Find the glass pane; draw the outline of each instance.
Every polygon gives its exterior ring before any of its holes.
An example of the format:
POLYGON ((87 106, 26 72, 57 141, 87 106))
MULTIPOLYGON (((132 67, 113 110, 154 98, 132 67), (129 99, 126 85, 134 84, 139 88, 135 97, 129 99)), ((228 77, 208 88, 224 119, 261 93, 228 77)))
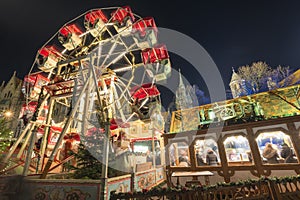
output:
POLYGON ((219 154, 217 144, 215 140, 211 139, 197 139, 195 142, 195 147, 194 145, 196 160, 196 166, 219 165, 220 163, 219 154))
POLYGON ((251 164, 253 160, 252 155, 250 148, 249 143, 246 137, 244 136, 238 135, 240 136, 233 136, 227 137, 224 143, 226 153, 226 157, 229 165, 251 164))
POLYGON ((264 164, 274 164, 293 163, 298 163, 298 159, 295 154, 294 148, 291 141, 290 136, 289 136, 281 131, 274 131, 272 132, 267 132, 259 134, 259 135, 256 140, 258 145, 261 156, 262 159, 264 164))
POLYGON ((187 143, 183 142, 178 142, 170 145, 169 152, 170 164, 171 166, 184 167, 189 167, 190 165, 190 156, 187 143))

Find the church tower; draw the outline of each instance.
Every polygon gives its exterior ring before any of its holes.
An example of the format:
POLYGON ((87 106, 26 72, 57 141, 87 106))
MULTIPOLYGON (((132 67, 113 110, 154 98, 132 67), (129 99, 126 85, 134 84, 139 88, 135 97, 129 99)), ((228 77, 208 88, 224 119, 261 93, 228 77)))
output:
POLYGON ((229 85, 231 90, 232 96, 234 98, 240 97, 246 95, 247 95, 246 85, 245 80, 243 80, 235 71, 233 67, 232 69, 233 73, 232 74, 231 80, 229 85))
POLYGON ((24 100, 23 95, 21 91, 22 85, 22 80, 17 77, 16 75, 16 71, 15 71, 10 79, 7 83, 3 82, 2 83, 0 87, 0 112, 4 112, 9 111, 14 115, 10 117, 8 124, 7 122, 7 124, 8 128, 15 132, 18 124, 18 119, 24 100))
POLYGON ((176 106, 176 109, 179 110, 185 109, 193 107, 193 102, 192 97, 188 94, 185 86, 183 82, 181 72, 179 68, 179 83, 178 87, 176 91, 176 98, 175 102, 176 106))

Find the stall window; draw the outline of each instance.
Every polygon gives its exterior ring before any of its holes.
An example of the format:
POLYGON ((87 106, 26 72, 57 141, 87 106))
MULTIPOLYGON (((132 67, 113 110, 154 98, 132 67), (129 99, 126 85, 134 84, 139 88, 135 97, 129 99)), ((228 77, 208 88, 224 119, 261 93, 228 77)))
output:
POLYGON ((190 159, 189 148, 186 142, 176 142, 178 143, 173 143, 170 145, 169 152, 170 164, 171 166, 184 167, 189 167, 190 165, 190 159))
POLYGON ((156 166, 161 165, 161 152, 160 143, 157 139, 154 143, 154 152, 153 149, 152 145, 152 140, 145 140, 143 141, 135 141, 133 144, 133 151, 138 154, 136 155, 141 155, 146 158, 145 159, 146 161, 144 162, 152 162, 153 165, 154 161, 155 159, 155 162, 156 166), (140 153, 142 154, 139 154, 140 153))
POLYGON ((289 135, 286 134, 281 131, 274 131, 270 132, 266 132, 259 134, 256 140, 260 153, 262 160, 264 164, 271 164, 290 163, 298 163, 298 159, 295 153, 295 151, 289 135))
POLYGON ((219 165, 220 163, 219 154, 217 144, 215 140, 211 139, 197 139, 195 142, 194 148, 195 150, 196 166, 202 166, 215 165, 219 165))
POLYGON ((224 142, 224 145, 226 153, 226 157, 229 165, 242 164, 251 164, 253 161, 253 159, 248 139, 244 136, 240 135, 236 136, 231 136, 226 138, 224 142))

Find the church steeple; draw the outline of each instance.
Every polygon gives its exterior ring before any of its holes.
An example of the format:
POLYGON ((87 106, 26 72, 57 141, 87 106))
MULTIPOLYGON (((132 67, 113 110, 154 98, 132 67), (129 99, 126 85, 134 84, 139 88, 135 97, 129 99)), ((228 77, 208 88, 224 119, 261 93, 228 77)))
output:
POLYGON ((177 110, 186 109, 192 107, 192 101, 190 95, 188 94, 182 77, 181 71, 179 68, 179 82, 178 87, 176 91, 176 98, 175 103, 177 110))
POLYGON ((239 97, 245 95, 247 95, 246 88, 245 80, 242 79, 235 71, 233 67, 232 68, 232 75, 231 80, 229 84, 233 98, 239 97))
POLYGON ((182 78, 181 69, 179 69, 179 86, 177 87, 181 88, 185 88, 182 78))

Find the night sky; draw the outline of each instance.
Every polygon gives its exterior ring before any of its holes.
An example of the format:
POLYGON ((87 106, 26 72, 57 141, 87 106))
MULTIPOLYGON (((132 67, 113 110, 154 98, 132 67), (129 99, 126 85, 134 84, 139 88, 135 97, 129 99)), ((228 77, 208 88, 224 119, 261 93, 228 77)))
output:
MULTIPOLYGON (((231 69, 260 60, 265 61, 272 66, 282 65, 297 69, 300 64, 300 19, 299 4, 295 1, 282 1, 278 2, 272 1, 200 1, 184 0, 180 1, 136 0, 121 1, 107 0, 53 0, 49 1, 39 0, 0 0, 0 16, 1 66, 0 81, 6 81, 16 69, 18 77, 22 78, 30 69, 37 51, 60 27, 68 21, 93 8, 129 5, 136 14, 144 17, 154 16, 157 26, 176 30, 193 38, 207 50, 222 73, 224 84, 227 89, 231 74, 231 69)), ((185 62, 179 59, 174 59, 172 65, 176 68, 184 68, 185 62)), ((190 71, 186 69, 182 69, 182 73, 188 78, 190 71)), ((190 80, 197 84, 197 80, 190 80)))

